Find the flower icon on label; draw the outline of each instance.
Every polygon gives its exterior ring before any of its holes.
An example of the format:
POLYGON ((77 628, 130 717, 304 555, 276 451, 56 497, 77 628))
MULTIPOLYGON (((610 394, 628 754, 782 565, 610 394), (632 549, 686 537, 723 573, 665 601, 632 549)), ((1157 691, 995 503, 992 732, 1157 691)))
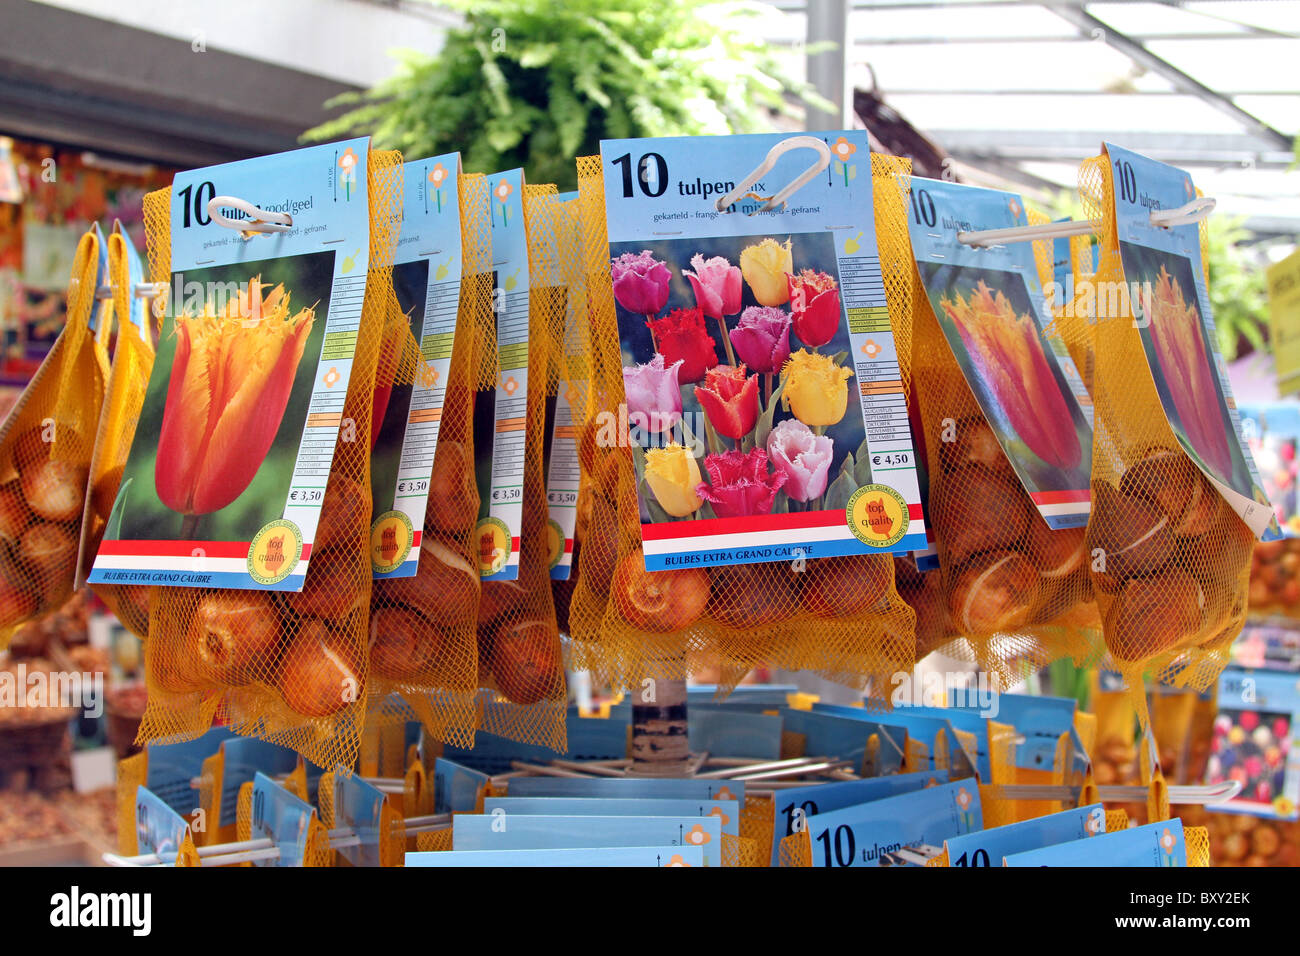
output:
POLYGON ((448 170, 440 163, 436 163, 429 171, 427 175, 428 180, 435 188, 439 188, 449 175, 448 170))
POLYGON ((1169 828, 1163 828, 1160 840, 1160 845, 1166 853, 1171 853, 1175 844, 1175 839, 1173 834, 1169 828))
POLYGON ((872 340, 869 340, 863 344, 861 350, 869 359, 873 359, 880 355, 882 351, 880 346, 872 340))
POLYGON ((1021 204, 1015 199, 1011 199, 1008 204, 1008 207, 1013 216, 1017 218, 1021 215, 1022 209, 1021 204))
POLYGON ((322 382, 327 389, 332 388, 339 382, 341 377, 336 367, 332 367, 327 370, 322 379, 322 382))
POLYGON ((708 815, 720 818, 722 825, 726 825, 730 822, 729 817, 720 806, 715 806, 710 811, 708 815))
POLYGON ((967 789, 963 787, 958 790, 956 798, 959 807, 964 811, 968 809, 971 803, 971 796, 967 789))
POLYGON ((733 794, 728 788, 724 786, 717 793, 716 799, 721 800, 734 800, 735 798, 733 794))
POLYGON ((684 841, 686 844, 694 846, 702 846, 710 842, 710 836, 701 824, 696 824, 685 834, 684 841))
POLYGON ((845 161, 856 152, 856 146, 848 142, 845 137, 839 136, 830 148, 838 159, 845 161))
POLYGON ((685 861, 680 854, 674 854, 666 864, 667 867, 688 867, 691 865, 685 861))
POLYGON ((337 164, 340 170, 339 181, 345 186, 345 199, 350 200, 353 186, 357 177, 356 172, 359 161, 358 154, 349 146, 338 159, 337 164))
POLYGON ((512 188, 510 184, 506 179, 501 179, 493 191, 499 201, 505 203, 512 192, 512 188))
POLYGON ((518 389, 519 384, 515 378, 512 376, 502 383, 503 390, 509 395, 513 395, 513 392, 518 389))

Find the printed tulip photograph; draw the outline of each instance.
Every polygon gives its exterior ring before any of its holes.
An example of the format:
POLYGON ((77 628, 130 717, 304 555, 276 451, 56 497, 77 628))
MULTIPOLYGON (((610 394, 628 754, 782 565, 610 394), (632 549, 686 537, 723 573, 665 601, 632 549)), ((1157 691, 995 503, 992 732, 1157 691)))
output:
POLYGON ((1133 307, 1147 360, 1169 424, 1192 459, 1211 476, 1249 499, 1256 490, 1232 425, 1216 365, 1213 330, 1207 327, 1198 298, 1192 263, 1187 257, 1120 241, 1121 258, 1128 287, 1138 291, 1133 307))
POLYGON ((629 429, 633 442, 643 523, 749 517, 805 511, 843 510, 855 489, 871 481, 862 416, 857 391, 833 238, 830 232, 773 236, 748 236, 611 244, 611 277, 618 318, 629 429))
POLYGON ((1087 491, 1090 479, 1092 434, 1090 427, 1065 372, 1071 361, 1060 356, 1043 334, 1024 279, 1016 272, 923 262, 918 268, 937 321, 967 382, 1003 450, 1030 494, 1087 491))
POLYGON ((106 538, 161 541, 248 541, 263 526, 282 515, 291 484, 323 341, 332 280, 333 251, 189 271, 183 275, 184 289, 204 289, 179 301, 179 314, 166 314, 137 429, 106 538))

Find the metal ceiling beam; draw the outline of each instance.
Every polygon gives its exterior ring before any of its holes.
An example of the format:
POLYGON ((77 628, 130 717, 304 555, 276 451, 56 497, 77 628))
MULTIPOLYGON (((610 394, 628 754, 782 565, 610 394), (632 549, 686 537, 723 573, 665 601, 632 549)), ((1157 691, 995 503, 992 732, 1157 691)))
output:
MULTIPOLYGON (((967 45, 998 44, 1086 43, 1091 41, 1072 33, 1066 34, 1003 36, 950 36, 856 37, 850 41, 853 47, 946 45, 958 44, 967 45)), ((1250 32, 1216 32, 1207 33, 1180 33, 1135 35, 1131 38, 1138 42, 1169 42, 1278 39, 1298 39, 1296 35, 1279 32, 1268 33, 1250 32)), ((796 46, 800 41, 784 37, 767 41, 774 46, 796 46)))
MULTIPOLYGON (((851 4, 853 10, 922 10, 944 8, 974 9, 1025 5, 1026 0, 974 0, 970 2, 954 3, 950 0, 854 0, 851 4)), ((785 12, 802 13, 807 5, 806 0, 767 0, 771 5, 785 12)), ((1051 7, 1075 5, 1076 0, 1037 0, 1036 6, 1051 7)), ((1112 4, 1129 4, 1133 5, 1149 3, 1153 0, 1106 0, 1112 4)), ((1198 5, 1212 3, 1234 3, 1240 0, 1196 0, 1198 5)), ((1180 0, 1166 4, 1180 8, 1186 5, 1180 0)))
POLYGON ((1111 141, 1157 159, 1188 166, 1222 166, 1226 164, 1253 165, 1258 168, 1285 168, 1295 161, 1291 150, 1277 150, 1268 143, 1248 134, 1195 134, 1096 130, 1091 131, 1039 130, 1012 129, 1007 130, 932 129, 928 133, 954 155, 965 158, 994 158, 1023 162, 1074 162, 1099 153, 1103 140, 1111 141))
POLYGON ((1292 149, 1293 137, 1277 130, 1167 61, 1153 53, 1140 43, 1086 11, 1082 6, 1046 4, 1053 13, 1071 23, 1085 36, 1097 37, 1141 66, 1167 79, 1177 88, 1200 99, 1210 106, 1230 116, 1253 134, 1280 148, 1292 149))
MULTIPOLYGON (((1099 89, 987 88, 891 88, 886 91, 889 97, 907 96, 1042 96, 1095 97, 1184 97, 1189 95, 1179 90, 1139 90, 1121 93, 1099 89)), ((1285 97, 1300 98, 1300 90, 1244 91, 1224 91, 1223 96, 1268 97, 1285 97)))

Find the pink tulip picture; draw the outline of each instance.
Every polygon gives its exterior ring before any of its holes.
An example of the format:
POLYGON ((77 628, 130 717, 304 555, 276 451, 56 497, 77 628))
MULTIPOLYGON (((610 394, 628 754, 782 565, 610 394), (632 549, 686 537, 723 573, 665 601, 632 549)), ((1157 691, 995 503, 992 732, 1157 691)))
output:
POLYGON ((645 250, 638 254, 626 253, 611 261, 611 276, 614 295, 619 305, 630 312, 650 316, 655 315, 667 305, 672 275, 664 262, 655 258, 650 251, 645 250))
POLYGON ((789 337, 792 323, 790 314, 778 307, 751 306, 742 311, 736 327, 730 330, 729 336, 738 360, 757 373, 778 373, 790 356, 789 337))
POLYGON ((766 449, 775 469, 786 476, 784 490, 792 500, 807 502, 825 494, 834 451, 832 439, 826 435, 815 435, 808 426, 793 418, 778 423, 769 434, 766 449))
POLYGON ((682 398, 678 378, 683 363, 680 359, 667 366, 662 355, 656 353, 650 362, 622 368, 629 422, 652 433, 661 433, 672 429, 682 418, 682 398))

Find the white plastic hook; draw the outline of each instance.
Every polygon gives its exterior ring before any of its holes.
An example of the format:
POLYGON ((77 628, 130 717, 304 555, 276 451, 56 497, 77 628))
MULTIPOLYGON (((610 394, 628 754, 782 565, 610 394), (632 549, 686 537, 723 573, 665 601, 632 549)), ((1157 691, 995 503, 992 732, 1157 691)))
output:
POLYGON ((832 157, 830 148, 822 139, 808 135, 797 135, 783 140, 772 147, 763 161, 732 190, 717 201, 714 208, 725 212, 727 207, 738 201, 759 178, 769 172, 781 156, 794 149, 809 148, 819 153, 819 159, 799 176, 769 199, 758 211, 766 211, 782 206, 791 195, 829 166, 832 157))
MULTIPOLYGON (((1012 227, 972 232, 959 232, 956 237, 958 242, 973 247, 984 247, 1003 244, 1093 234, 1091 221, 1071 221, 1012 227)), ((1169 228, 1198 222, 1207 217, 1217 204, 1213 197, 1199 197, 1179 207, 1165 210, 1152 210, 1149 217, 1152 225, 1169 228)))
POLYGON ((1094 230, 1090 221, 1071 221, 1001 228, 972 232, 958 232, 956 238, 959 243, 974 247, 984 247, 1011 243, 1091 234, 1094 230))
POLYGON ((1216 199, 1212 197, 1199 197, 1177 208, 1165 210, 1153 210, 1150 214, 1150 220, 1153 225, 1169 228, 1175 226, 1196 223, 1206 218, 1216 205, 1216 199))
POLYGON ((213 223, 241 232, 284 232, 289 230, 294 223, 290 214, 266 211, 241 198, 221 194, 210 199, 207 204, 207 211, 213 223), (238 209, 249 215, 249 220, 235 220, 226 216, 220 211, 222 207, 238 209))

